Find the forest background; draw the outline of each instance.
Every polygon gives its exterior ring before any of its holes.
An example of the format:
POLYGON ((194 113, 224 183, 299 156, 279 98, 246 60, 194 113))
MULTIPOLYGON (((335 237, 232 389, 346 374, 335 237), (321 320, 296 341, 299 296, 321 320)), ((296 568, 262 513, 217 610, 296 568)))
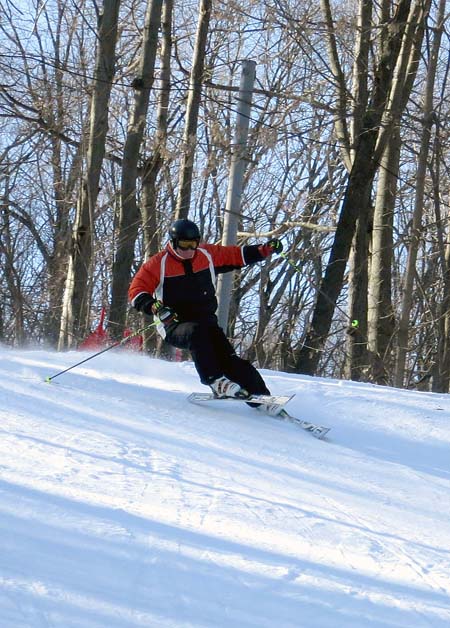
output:
MULTIPOLYGON (((130 279, 142 261, 165 245, 168 227, 175 217, 188 217, 199 223, 206 241, 221 242, 228 211, 238 218, 238 244, 278 237, 283 240, 285 255, 235 273, 227 332, 240 352, 260 367, 446 392, 450 383, 449 40, 445 0, 258 1, 96 0, 0 0, 0 269, 0 342, 14 346, 37 344, 63 349, 76 347, 97 322, 103 306, 108 310, 108 333, 119 339, 126 326, 136 329, 144 323, 128 306, 126 295, 130 279), (242 68, 251 59, 256 73, 245 150, 234 142, 242 68), (239 206, 226 209, 231 163, 237 157, 246 164, 239 206)), ((146 336, 146 349, 152 353, 162 350, 153 331, 146 336)))

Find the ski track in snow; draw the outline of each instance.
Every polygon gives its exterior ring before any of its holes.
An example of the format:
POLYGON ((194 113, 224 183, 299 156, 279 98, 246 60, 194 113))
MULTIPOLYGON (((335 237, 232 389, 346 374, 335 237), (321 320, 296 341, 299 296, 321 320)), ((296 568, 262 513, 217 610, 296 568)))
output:
POLYGON ((263 371, 274 394, 297 394, 287 408, 294 415, 332 428, 326 443, 292 425, 274 420, 239 403, 186 404, 186 395, 193 391, 205 391, 191 363, 173 364, 120 351, 107 353, 47 384, 45 378, 83 358, 83 354, 0 349, 0 628, 251 628, 364 628, 368 627, 447 628, 450 624, 450 396, 263 371))

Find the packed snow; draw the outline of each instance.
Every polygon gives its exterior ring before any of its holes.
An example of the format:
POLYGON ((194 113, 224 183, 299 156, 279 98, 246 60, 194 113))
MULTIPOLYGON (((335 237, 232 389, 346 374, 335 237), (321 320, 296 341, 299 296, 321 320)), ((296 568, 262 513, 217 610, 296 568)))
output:
POLYGON ((331 427, 327 440, 320 441, 298 427, 268 417, 242 403, 216 401, 193 406, 185 401, 190 391, 208 391, 199 382, 192 362, 171 363, 123 351, 110 351, 46 384, 45 379, 90 354, 0 349, 1 448, 0 459, 0 628, 294 628, 450 627, 450 396, 266 371, 262 372, 273 394, 296 394, 287 409, 296 416, 331 427))

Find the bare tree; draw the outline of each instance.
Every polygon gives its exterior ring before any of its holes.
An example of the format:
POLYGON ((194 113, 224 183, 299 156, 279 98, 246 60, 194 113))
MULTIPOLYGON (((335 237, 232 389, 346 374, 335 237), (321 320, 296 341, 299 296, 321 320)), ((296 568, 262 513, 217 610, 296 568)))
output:
POLYGON ((24 299, 22 291, 20 274, 17 271, 15 261, 16 249, 14 236, 11 229, 9 187, 9 178, 7 174, 1 182, 3 190, 0 208, 1 208, 0 237, 0 258, 2 263, 4 274, 11 298, 11 308, 14 314, 14 334, 15 344, 19 346, 24 344, 25 339, 24 318, 24 299))
POLYGON ((172 26, 173 0, 165 0, 163 8, 161 23, 162 27, 160 87, 159 93, 157 117, 157 126, 151 154, 147 156, 144 162, 142 181, 142 212, 144 243, 144 253, 146 257, 155 254, 159 248, 161 237, 159 226, 157 207, 157 179, 167 158, 167 142, 170 96, 170 78, 172 43, 172 26))
POLYGON ((433 110, 434 88, 440 44, 444 25, 445 1, 441 0, 439 5, 438 20, 438 25, 435 31, 432 48, 428 64, 427 76, 423 101, 422 113, 423 117, 421 139, 418 160, 416 183, 416 191, 406 271, 404 279, 403 292, 401 311, 398 323, 397 346, 395 377, 395 385, 401 387, 404 381, 406 357, 408 351, 409 319, 412 303, 414 279, 416 271, 417 252, 422 229, 422 220, 425 186, 425 182, 432 126, 434 121, 433 110))
POLYGON ((102 13, 98 17, 98 43, 90 112, 90 124, 87 150, 86 171, 77 205, 65 291, 63 312, 60 331, 59 348, 70 346, 84 335, 88 327, 88 323, 92 253, 92 242, 94 223, 94 210, 98 196, 100 176, 104 157, 108 123, 109 102, 115 70, 115 56, 120 0, 104 0, 102 13))
POLYGON ((204 77, 204 69, 210 18, 211 14, 212 0, 200 0, 199 13, 192 66, 188 91, 183 142, 183 149, 180 170, 178 198, 177 196, 176 218, 186 218, 190 210, 192 177, 197 141, 197 131, 200 102, 204 77))
POLYGON ((113 267, 111 307, 109 320, 113 326, 112 330, 113 334, 121 334, 126 319, 127 299, 127 292, 134 255, 134 248, 140 221, 140 215, 136 198, 136 186, 141 145, 144 134, 150 94, 154 81, 155 63, 158 41, 158 33, 161 20, 162 0, 148 0, 145 19, 138 73, 133 82, 134 94, 134 102, 128 126, 122 161, 121 199, 117 241, 117 248, 113 267))
POLYGON ((441 99, 436 111, 437 118, 435 139, 430 164, 430 171, 433 188, 433 200, 436 223, 437 240, 439 267, 442 272, 442 296, 437 308, 437 317, 436 328, 439 340, 435 343, 436 348, 432 376, 432 390, 435 392, 448 393, 450 388, 450 238, 448 234, 448 208, 442 203, 444 195, 441 186, 446 186, 445 179, 442 174, 443 149, 441 135, 442 131, 440 121, 443 100, 442 95, 447 88, 449 61, 447 61, 447 69, 441 90, 441 99))
POLYGON ((74 97, 67 72, 69 60, 82 54, 82 45, 76 48, 77 15, 65 9, 60 0, 36 8, 33 27, 27 40, 22 36, 25 23, 10 11, 5 11, 0 27, 12 61, 3 68, 3 80, 0 88, 2 116, 9 123, 4 128, 3 138, 12 139, 7 150, 12 155, 20 144, 24 149, 19 159, 9 162, 16 181, 9 206, 11 219, 24 225, 35 240, 37 250, 45 265, 44 281, 41 287, 48 296, 48 303, 41 308, 42 323, 46 340, 53 345, 57 343, 62 309, 62 298, 67 269, 67 253, 70 234, 70 212, 80 175, 82 143, 72 135, 76 122, 76 113, 82 101, 83 87, 81 70, 76 80, 80 96, 74 97), (47 229, 44 225, 50 226, 50 236, 47 229), (37 193, 39 185, 42 191, 37 193))
MULTIPOLYGON (((330 328, 337 298, 342 288, 345 271, 357 223, 359 221, 358 233, 363 234, 367 228, 370 206, 370 192, 379 162, 395 122, 399 118, 406 103, 405 94, 415 75, 425 24, 430 2, 412 4, 409 0, 400 0, 390 21, 381 27, 388 30, 385 48, 380 50, 370 100, 364 115, 360 136, 356 139, 355 154, 333 245, 317 299, 310 327, 304 344, 296 356, 296 367, 299 372, 314 373, 319 361, 320 353, 330 328)), ((360 266, 356 281, 362 280, 364 287, 366 270, 360 266)), ((354 342, 364 342, 357 332, 353 337, 354 342)), ((351 311, 350 318, 361 321, 351 311)), ((364 298, 364 294, 356 289, 355 293, 364 298)))
POLYGON ((399 129, 394 129, 385 149, 380 165, 372 228, 370 266, 368 290, 368 329, 367 334, 370 359, 371 377, 374 381, 380 384, 387 384, 391 367, 389 355, 395 330, 395 319, 392 301, 392 271, 394 214, 399 170, 400 148, 400 136, 399 129))

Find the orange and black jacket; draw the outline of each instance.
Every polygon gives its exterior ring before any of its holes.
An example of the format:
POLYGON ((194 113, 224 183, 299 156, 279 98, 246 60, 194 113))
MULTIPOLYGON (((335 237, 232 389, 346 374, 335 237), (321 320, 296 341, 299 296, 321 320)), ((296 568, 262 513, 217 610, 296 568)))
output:
POLYGON ((176 312, 179 321, 214 321, 217 304, 215 291, 217 274, 230 271, 251 264, 262 261, 264 257, 259 250, 259 245, 237 246, 222 246, 201 243, 191 260, 184 260, 177 256, 169 242, 164 250, 155 255, 143 264, 133 279, 129 289, 129 301, 137 310, 150 314, 152 304, 157 300, 170 307, 176 312))

